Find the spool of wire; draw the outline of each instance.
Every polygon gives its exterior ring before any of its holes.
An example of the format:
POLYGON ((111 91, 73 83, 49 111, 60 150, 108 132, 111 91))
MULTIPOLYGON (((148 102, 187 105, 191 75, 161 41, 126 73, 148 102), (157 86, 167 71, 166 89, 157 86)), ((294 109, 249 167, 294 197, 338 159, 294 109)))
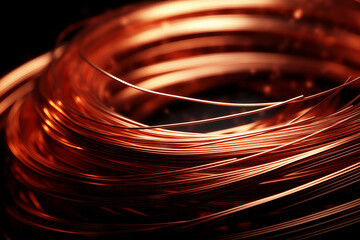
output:
POLYGON ((112 11, 71 27, 62 34, 54 51, 34 59, 5 76, 0 80, 1 124, 6 150, 4 166, 5 196, 3 202, 7 224, 3 228, 4 237, 10 239, 153 239, 191 237, 206 239, 300 239, 332 235, 352 237, 359 234, 360 210, 359 172, 360 134, 358 94, 360 65, 360 9, 356 1, 314 1, 256 0, 220 1, 172 1, 143 3, 112 11), (70 41, 62 40, 79 25, 83 26, 70 41))

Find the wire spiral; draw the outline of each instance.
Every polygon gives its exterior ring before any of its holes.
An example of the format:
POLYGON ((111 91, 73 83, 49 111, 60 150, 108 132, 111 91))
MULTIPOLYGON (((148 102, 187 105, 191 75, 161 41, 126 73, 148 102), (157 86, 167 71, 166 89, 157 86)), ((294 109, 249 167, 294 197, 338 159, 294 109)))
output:
POLYGON ((110 12, 86 21, 83 28, 66 44, 60 44, 76 24, 59 36, 59 45, 53 52, 37 58, 2 78, 0 82, 1 120, 8 150, 5 163, 7 197, 4 202, 7 224, 3 235, 10 239, 81 239, 142 238, 195 237, 219 239, 302 239, 329 234, 357 234, 360 220, 359 176, 360 172, 359 78, 360 60, 360 22, 359 7, 355 2, 258 0, 254 1, 170 1, 138 4, 110 12))

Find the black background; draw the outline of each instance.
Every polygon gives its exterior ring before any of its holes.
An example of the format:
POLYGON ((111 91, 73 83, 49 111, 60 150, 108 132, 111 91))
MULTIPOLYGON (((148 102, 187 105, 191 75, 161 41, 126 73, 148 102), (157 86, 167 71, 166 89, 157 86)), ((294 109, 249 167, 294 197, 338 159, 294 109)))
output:
POLYGON ((1 46, 0 77, 24 63, 52 49, 54 46, 56 38, 65 28, 71 24, 79 21, 131 3, 142 2, 138 0, 128 1, 130 0, 114 1, 77 1, 49 1, 45 4, 27 3, 16 2, 11 4, 0 4, 0 42, 1 46))
MULTIPOLYGON (((10 5, 4 5, 5 0, 0 5, 0 77, 24 63, 52 49, 54 46, 56 38, 62 30, 71 24, 95 15, 132 3, 140 2, 140 0, 96 1, 92 2, 88 1, 49 1, 43 4, 26 3, 16 2, 10 5)), ((355 225, 352 231, 358 231, 355 225)), ((0 147, 4 144, 0 142, 0 147)))

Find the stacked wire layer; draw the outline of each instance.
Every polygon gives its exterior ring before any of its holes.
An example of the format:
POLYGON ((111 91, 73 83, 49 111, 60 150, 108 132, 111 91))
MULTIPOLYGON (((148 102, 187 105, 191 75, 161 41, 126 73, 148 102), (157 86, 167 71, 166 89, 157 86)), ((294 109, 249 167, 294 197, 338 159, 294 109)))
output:
POLYGON ((35 59, 2 78, 0 82, 1 120, 6 147, 5 164, 6 196, 3 200, 7 222, 3 235, 11 239, 65 239, 109 239, 122 237, 126 239, 185 237, 224 239, 301 239, 337 234, 352 237, 359 234, 360 121, 359 88, 360 17, 358 4, 354 2, 318 1, 240 1, 171 1, 137 4, 114 10, 84 22, 71 39, 64 42, 79 25, 70 26, 61 36, 54 51, 35 59))

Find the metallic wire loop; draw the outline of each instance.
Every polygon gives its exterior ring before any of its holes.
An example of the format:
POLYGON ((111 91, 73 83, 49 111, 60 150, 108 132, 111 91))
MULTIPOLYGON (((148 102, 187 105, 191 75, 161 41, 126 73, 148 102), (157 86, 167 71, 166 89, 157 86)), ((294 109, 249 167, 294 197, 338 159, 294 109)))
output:
POLYGON ((220 1, 173 1, 147 2, 118 9, 71 26, 60 35, 54 51, 34 59, 0 79, 0 123, 4 144, 5 196, 3 202, 7 223, 2 230, 4 237, 10 239, 120 239, 163 239, 173 237, 193 237, 205 239, 304 239, 312 237, 346 234, 349 238, 358 233, 360 218, 360 160, 360 111, 359 98, 360 54, 360 10, 357 1, 249 0, 220 1), (71 31, 78 31, 72 40, 63 42, 71 31))

